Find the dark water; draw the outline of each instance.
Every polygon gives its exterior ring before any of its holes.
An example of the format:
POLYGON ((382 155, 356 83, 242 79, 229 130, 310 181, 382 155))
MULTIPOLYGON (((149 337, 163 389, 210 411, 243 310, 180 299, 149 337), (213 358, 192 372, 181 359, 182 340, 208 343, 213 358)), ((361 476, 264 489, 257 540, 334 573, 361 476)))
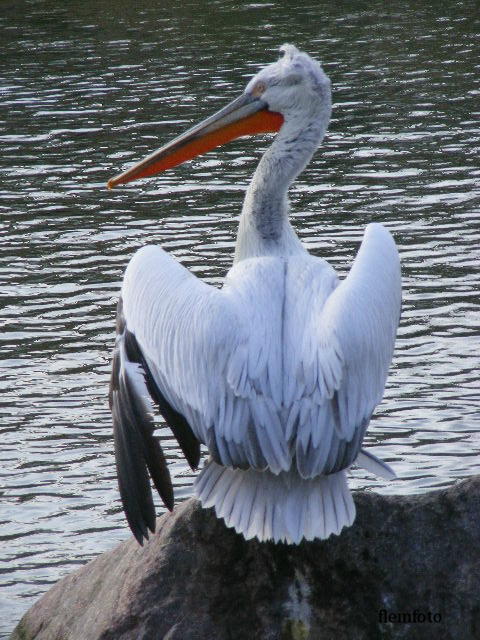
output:
MULTIPOLYGON (((13 2, 0 3, 1 54, 0 141, 1 192, 0 197, 1 362, 0 635, 8 632, 27 607, 61 576, 128 536, 116 489, 110 422, 106 399, 116 299, 124 267, 137 247, 157 241, 208 282, 219 283, 230 265, 243 191, 268 138, 239 141, 150 181, 109 192, 103 186, 110 176, 235 96, 258 66, 275 59, 277 46, 288 40, 322 60, 334 86, 334 117, 327 140, 292 191, 292 213, 297 231, 312 252, 325 257, 345 274, 368 221, 383 221, 395 235, 403 260, 404 308, 397 348, 386 394, 366 439, 376 453, 391 461, 401 479, 388 484, 357 471, 352 474, 352 486, 392 493, 412 493, 446 485, 480 471, 479 367, 480 201, 480 31, 478 4, 472 2, 374 3, 262 2, 241 5, 227 0, 147 3, 78 0, 13 2)), ((164 432, 178 499, 190 496, 192 477, 175 445, 164 432)))

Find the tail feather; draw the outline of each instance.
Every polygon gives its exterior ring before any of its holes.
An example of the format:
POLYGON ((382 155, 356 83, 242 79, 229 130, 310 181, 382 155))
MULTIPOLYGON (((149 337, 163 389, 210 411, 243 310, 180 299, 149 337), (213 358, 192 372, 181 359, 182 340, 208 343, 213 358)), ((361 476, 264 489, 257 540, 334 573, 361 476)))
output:
POLYGON ((198 477, 196 483, 197 487, 197 491, 201 492, 203 498, 202 503, 205 508, 211 508, 216 502, 216 494, 215 489, 218 482, 225 469, 225 467, 212 463, 211 473, 207 474, 201 473, 198 477))
POLYGON ((227 526, 232 527, 247 539, 256 537, 261 541, 269 540, 297 544, 303 539, 327 538, 332 534, 339 534, 343 527, 352 525, 355 517, 355 507, 347 484, 345 471, 309 479, 303 479, 295 472, 283 472, 277 475, 267 471, 231 469, 210 461, 204 468, 195 482, 195 490, 204 508, 214 507, 217 517, 224 519, 227 526))

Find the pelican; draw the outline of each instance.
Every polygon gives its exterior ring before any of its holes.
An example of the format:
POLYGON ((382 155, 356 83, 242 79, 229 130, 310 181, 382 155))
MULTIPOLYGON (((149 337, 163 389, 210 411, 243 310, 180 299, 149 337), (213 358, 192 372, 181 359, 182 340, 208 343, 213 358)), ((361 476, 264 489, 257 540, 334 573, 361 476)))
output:
POLYGON ((245 194, 232 266, 221 289, 204 283, 158 246, 146 246, 137 251, 126 268, 117 311, 117 329, 109 398, 113 418, 115 453, 120 494, 129 526, 140 545, 155 529, 155 513, 149 476, 168 510, 173 510, 174 499, 170 475, 160 444, 154 434, 154 403, 170 428, 192 470, 199 467, 201 442, 208 448, 209 457, 195 481, 194 490, 204 508, 214 508, 216 516, 245 537, 293 544, 337 534, 354 522, 355 508, 345 474, 353 464, 388 479, 396 477, 390 466, 361 447, 373 411, 382 398, 392 356, 401 307, 400 261, 395 243, 387 228, 376 222, 368 225, 348 276, 341 281, 327 261, 309 254, 289 222, 288 188, 310 160, 325 135, 331 114, 331 85, 320 64, 290 44, 281 47, 279 60, 263 68, 251 79, 240 97, 107 183, 110 188, 169 169, 236 138, 256 133, 279 132, 259 163, 245 194))

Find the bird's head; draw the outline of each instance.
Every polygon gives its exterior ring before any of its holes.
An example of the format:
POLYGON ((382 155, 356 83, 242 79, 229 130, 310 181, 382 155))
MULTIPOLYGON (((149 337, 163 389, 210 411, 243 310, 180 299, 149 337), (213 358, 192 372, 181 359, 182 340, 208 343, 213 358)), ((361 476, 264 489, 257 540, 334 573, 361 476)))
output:
POLYGON ((324 108, 330 109, 330 97, 331 93, 330 82, 319 63, 307 54, 300 51, 293 45, 285 44, 280 49, 280 57, 278 61, 265 67, 252 78, 247 85, 245 93, 256 97, 264 102, 270 111, 280 113, 284 118, 310 116, 320 111, 324 108))
POLYGON ((319 63, 293 46, 288 44, 281 47, 279 60, 265 67, 250 80, 243 94, 219 111, 165 145, 123 173, 109 180, 108 187, 112 188, 120 184, 159 173, 183 163, 220 145, 242 136, 279 131, 284 123, 298 119, 321 117, 322 111, 330 113, 330 81, 323 71, 319 63))

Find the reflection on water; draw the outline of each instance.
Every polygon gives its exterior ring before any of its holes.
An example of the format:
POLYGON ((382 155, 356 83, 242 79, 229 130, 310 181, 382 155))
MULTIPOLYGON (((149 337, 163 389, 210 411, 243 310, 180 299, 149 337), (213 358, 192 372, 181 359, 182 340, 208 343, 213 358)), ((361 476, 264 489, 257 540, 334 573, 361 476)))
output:
MULTIPOLYGON (((312 252, 325 257, 343 274, 348 269, 367 222, 383 221, 395 235, 403 260, 404 308, 396 353, 386 395, 366 438, 376 453, 393 464, 401 479, 388 484, 355 471, 353 485, 389 493, 411 493, 446 485, 479 471, 478 295, 479 287, 479 35, 473 2, 402 4, 400 12, 380 4, 366 12, 355 3, 259 3, 236 6, 232 1, 164 3, 59 2, 34 0, 2 3, 1 129, 2 166, 0 275, 3 300, 1 311, 2 468, 0 634, 8 631, 32 601, 62 575, 128 536, 116 489, 109 414, 106 399, 115 303, 123 270, 136 247, 157 241, 207 281, 219 284, 230 264, 243 191, 267 140, 242 140, 148 182, 107 192, 105 180, 164 141, 235 96, 255 68, 274 59, 277 46, 289 40, 320 58, 334 85, 334 117, 327 141, 292 190, 292 215, 299 234, 312 252)), ((192 476, 166 430, 163 434, 179 499, 190 496, 192 476)))

